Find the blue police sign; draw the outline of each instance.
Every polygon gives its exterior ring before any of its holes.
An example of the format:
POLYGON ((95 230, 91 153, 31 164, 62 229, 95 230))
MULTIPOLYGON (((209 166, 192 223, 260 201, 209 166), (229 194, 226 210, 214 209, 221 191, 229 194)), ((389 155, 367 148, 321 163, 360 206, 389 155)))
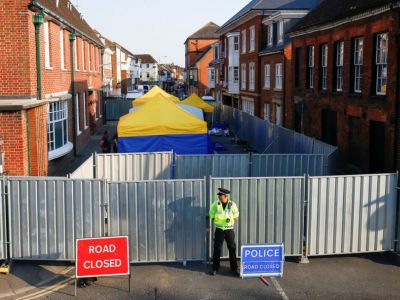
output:
POLYGON ((256 245, 242 245, 241 250, 241 278, 252 277, 282 277, 283 273, 284 251, 284 244, 272 244, 256 245))

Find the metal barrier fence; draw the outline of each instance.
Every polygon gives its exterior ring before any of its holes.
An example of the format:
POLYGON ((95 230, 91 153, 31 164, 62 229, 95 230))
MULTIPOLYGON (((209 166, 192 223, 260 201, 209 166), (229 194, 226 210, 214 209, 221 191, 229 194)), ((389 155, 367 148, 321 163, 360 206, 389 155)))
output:
POLYGON ((249 154, 216 154, 214 155, 176 155, 175 162, 175 179, 182 179, 192 178, 196 179, 203 178, 206 176, 223 177, 249 177, 249 166, 250 158, 249 154))
POLYGON ((108 98, 106 99, 105 100, 105 111, 106 121, 118 121, 120 117, 124 115, 129 113, 129 109, 132 108, 131 100, 127 100, 123 98, 108 98))
POLYGON ((172 172, 173 156, 173 152, 162 152, 158 153, 146 153, 124 154, 95 154, 95 178, 102 179, 106 179, 112 181, 126 181, 149 180, 171 179, 173 175, 172 172))
POLYGON ((94 159, 95 154, 91 156, 71 174, 68 175, 68 178, 75 179, 95 179, 95 167, 94 163, 95 161, 95 157, 94 159))
POLYGON ((309 256, 322 255, 330 255, 384 251, 394 250, 396 212, 397 192, 396 188, 397 182, 397 175, 393 174, 380 175, 345 176, 335 177, 318 177, 309 179, 309 195, 307 252, 309 256))
POLYGON ((327 158, 323 155, 313 155, 291 154, 277 154, 267 155, 253 154, 251 158, 251 177, 267 177, 290 176, 303 176, 305 173, 313 176, 320 176, 328 174, 327 158))
POLYGON ((184 180, 179 181, 122 182, 109 184, 109 227, 111 235, 129 235, 131 263, 180 261, 206 260, 206 225, 207 207, 205 191, 205 180, 184 180))
POLYGON ((327 144, 289 129, 273 124, 229 106, 223 106, 221 112, 217 113, 221 122, 226 122, 232 132, 241 139, 246 141, 255 149, 261 153, 278 153, 317 154, 322 154, 329 156, 337 151, 337 147, 327 144))
POLYGON ((104 182, 99 180, 73 180, 62 178, 58 179, 42 178, 8 178, 8 194, 10 229, 10 254, 12 259, 57 260, 75 260, 75 238, 104 236, 104 182))
MULTIPOLYGON (((240 212, 239 218, 235 225, 236 239, 236 244, 239 246, 248 243, 262 243, 283 242, 285 245, 285 256, 302 256, 302 234, 304 226, 303 203, 305 192, 305 177, 293 177, 291 178, 240 178, 236 179, 216 178, 211 178, 211 201, 216 200, 214 195, 217 195, 217 187, 223 187, 231 190, 231 199, 238 205, 240 212)), ((240 247, 237 247, 237 255, 240 256, 240 247)), ((227 256, 227 250, 225 246, 224 255, 227 256)), ((210 242, 210 255, 212 252, 212 246, 210 242)), ((211 234, 209 239, 212 240, 211 234)))
POLYGON ((6 203, 4 195, 5 195, 5 183, 4 178, 0 178, 0 260, 6 259, 6 248, 7 246, 6 241, 7 243, 6 234, 6 203))

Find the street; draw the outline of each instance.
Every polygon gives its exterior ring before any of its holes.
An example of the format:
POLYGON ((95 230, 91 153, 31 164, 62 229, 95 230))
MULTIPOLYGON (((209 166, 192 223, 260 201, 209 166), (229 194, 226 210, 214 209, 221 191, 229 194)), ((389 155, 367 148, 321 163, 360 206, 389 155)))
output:
MULTIPOLYGON (((367 254, 369 255, 334 257, 310 258, 310 264, 299 264, 295 259, 290 259, 285 262, 283 278, 270 280, 272 286, 267 286, 258 279, 241 279, 232 277, 229 271, 228 262, 224 262, 221 272, 216 277, 208 275, 209 268, 206 264, 199 262, 188 263, 186 267, 179 263, 156 265, 135 265, 131 266, 132 282, 132 291, 129 296, 127 277, 114 277, 100 278, 89 287, 77 289, 78 299, 199 299, 400 299, 400 266, 398 258, 392 254, 367 254)), ((27 293, 6 299, 74 299, 74 280, 67 281, 68 277, 62 277, 55 286, 48 285, 44 288, 38 288, 27 293)), ((70 270, 68 274, 72 279, 74 270, 70 270)), ((0 282, 5 279, 4 275, 0 275, 0 282)))

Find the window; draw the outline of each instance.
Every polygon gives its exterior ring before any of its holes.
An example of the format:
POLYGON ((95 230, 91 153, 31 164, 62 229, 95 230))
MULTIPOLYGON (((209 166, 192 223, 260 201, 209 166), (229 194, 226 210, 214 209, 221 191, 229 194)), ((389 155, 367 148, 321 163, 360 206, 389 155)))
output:
POLYGON ((266 103, 265 105, 264 103, 264 120, 268 122, 270 122, 270 104, 266 103))
POLYGON ((48 145, 49 159, 51 160, 60 157, 55 151, 67 145, 68 143, 68 108, 67 101, 63 101, 61 102, 55 102, 49 103, 47 117, 48 145))
POLYGON ((214 47, 214 59, 217 60, 219 59, 219 46, 215 46, 217 47, 214 47))
POLYGON ((315 47, 313 46, 308 46, 307 49, 307 76, 306 80, 307 84, 307 88, 311 89, 314 88, 314 65, 315 47))
POLYGON ((84 92, 83 95, 83 117, 84 125, 84 129, 87 129, 88 128, 87 115, 87 105, 86 92, 84 92))
POLYGON ((246 76, 247 68, 246 64, 242 64, 241 67, 241 86, 242 90, 245 90, 247 86, 247 80, 246 76))
POLYGON ((320 78, 320 87, 322 90, 326 90, 327 88, 327 71, 328 53, 328 46, 329 45, 325 44, 321 46, 321 54, 320 63, 321 67, 320 78))
POLYGON ((384 33, 376 35, 376 51, 375 55, 376 59, 376 95, 386 95, 387 89, 387 75, 388 69, 387 65, 388 47, 388 33, 384 33))
POLYGON ((279 126, 283 125, 282 124, 282 108, 280 104, 276 104, 275 107, 275 124, 279 126))
POLYGON ((51 68, 50 49, 50 40, 49 25, 48 21, 44 21, 43 26, 44 24, 44 45, 45 63, 45 68, 49 69, 50 68, 51 68))
POLYGON ((80 118, 79 114, 80 110, 79 105, 79 94, 75 94, 75 111, 76 125, 76 129, 77 135, 78 137, 81 133, 80 128, 80 118))
POLYGON ((280 63, 275 65, 275 89, 282 90, 283 82, 283 73, 282 64, 280 63))
POLYGON ((82 69, 84 72, 85 68, 85 41, 83 40, 81 40, 81 44, 82 60, 82 69))
POLYGON ((242 98, 242 110, 246 113, 251 114, 249 115, 254 115, 254 100, 250 98, 242 98))
POLYGON ((272 46, 273 44, 273 24, 269 24, 271 25, 268 25, 268 36, 267 40, 268 46, 272 46))
POLYGON ((250 28, 250 51, 254 51, 255 49, 255 28, 254 26, 250 28))
POLYGON ((270 83, 271 79, 270 69, 270 64, 268 64, 264 66, 264 76, 265 74, 264 81, 265 79, 264 85, 266 89, 270 89, 271 81, 270 83))
POLYGON ((91 48, 92 48, 90 44, 88 42, 88 67, 89 71, 91 71, 92 63, 92 57, 91 48))
POLYGON ((363 47, 364 39, 362 38, 355 38, 353 42, 353 77, 352 75, 353 81, 353 91, 357 93, 361 93, 362 91, 362 84, 363 62, 363 47))
POLYGON ((60 29, 60 49, 61 69, 64 70, 65 68, 65 59, 64 42, 64 30, 62 29, 60 29))
POLYGON ((150 73, 147 72, 147 76, 146 74, 147 78, 150 78, 150 73))
POLYGON ((246 53, 247 49, 247 41, 246 37, 247 35, 246 30, 243 30, 242 33, 242 53, 246 53))
POLYGON ((279 20, 278 27, 278 39, 277 43, 280 44, 282 44, 284 40, 284 22, 282 19, 280 22, 279 20))
POLYGON ((148 68, 150 68, 150 65, 148 64, 145 66, 148 68))
POLYGON ((233 50, 235 51, 239 51, 239 36, 234 36, 233 40, 234 42, 233 46, 234 46, 233 50))
POLYGON ((343 66, 344 46, 344 42, 342 41, 336 43, 336 52, 335 65, 335 69, 336 91, 342 91, 343 89, 343 66))
POLYGON ((239 67, 233 67, 233 77, 234 83, 239 83, 239 67))
POLYGON ((255 88, 255 63, 253 62, 249 64, 249 90, 254 90, 255 88))
POLYGON ((75 70, 79 71, 77 70, 79 70, 78 63, 77 48, 77 39, 75 39, 74 42, 74 58, 75 70))

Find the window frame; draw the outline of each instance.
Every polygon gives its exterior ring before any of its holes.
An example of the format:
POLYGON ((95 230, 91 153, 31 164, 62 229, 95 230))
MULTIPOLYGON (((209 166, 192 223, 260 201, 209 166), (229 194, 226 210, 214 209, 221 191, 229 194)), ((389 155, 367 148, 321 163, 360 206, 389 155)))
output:
POLYGON ((251 26, 253 27, 250 27, 250 47, 249 52, 254 52, 256 47, 255 48, 256 41, 255 26, 251 26))
POLYGON ((353 66, 352 75, 352 82, 353 86, 352 91, 355 93, 362 93, 363 83, 363 72, 364 50, 364 37, 357 37, 353 39, 352 44, 352 62, 353 66))
POLYGON ((279 91, 283 90, 283 65, 282 63, 279 63, 275 64, 275 90, 279 90, 279 91))
POLYGON ((265 64, 264 67, 264 88, 268 90, 270 90, 271 86, 271 65, 269 64, 265 64))
POLYGON ((376 34, 375 43, 375 70, 376 85, 375 89, 376 95, 383 96, 387 95, 388 73, 388 62, 389 40, 389 36, 388 32, 384 32, 376 34), (379 44, 379 40, 381 36, 386 36, 386 48, 382 48, 382 45, 379 44), (386 90, 382 92, 383 82, 385 83, 386 90), (381 89, 380 92, 378 88, 379 86, 379 82, 381 82, 381 89), (385 59, 381 60, 383 54, 385 59), (379 76, 380 73, 385 75, 379 76))
POLYGON ((283 44, 284 40, 284 22, 285 21, 282 20, 278 21, 277 30, 277 44, 283 44))
POLYGON ((241 88, 242 90, 246 90, 247 88, 247 64, 243 63, 241 66, 241 88))
POLYGON ((327 74, 328 68, 328 56, 329 50, 327 42, 326 44, 321 44, 320 57, 320 69, 321 67, 320 76, 321 80, 320 81, 320 88, 321 90, 326 91, 328 87, 328 72, 327 74))
POLYGON ((249 90, 254 91, 255 89, 255 64, 254 62, 250 62, 249 65, 249 90))
POLYGON ((75 96, 75 109, 76 127, 76 135, 78 136, 82 133, 80 129, 80 108, 79 93, 76 93, 75 96))
POLYGON ((247 32, 248 31, 244 30, 241 32, 242 44, 241 42, 242 46, 242 50, 241 53, 244 54, 247 52, 247 32))
POLYGON ((267 32, 268 30, 267 43, 268 47, 272 47, 273 45, 273 23, 269 24, 268 27, 267 32))
POLYGON ((307 88, 309 89, 313 89, 314 87, 314 79, 315 59, 315 47, 314 45, 311 45, 307 46, 307 88))
POLYGON ((44 46, 45 66, 46 69, 52 69, 51 52, 51 39, 50 35, 51 35, 50 29, 50 24, 48 20, 45 20, 43 23, 43 30, 44 46))
POLYGON ((344 41, 339 41, 335 43, 335 72, 335 90, 338 92, 342 92, 344 87, 343 69, 344 65, 344 41))

